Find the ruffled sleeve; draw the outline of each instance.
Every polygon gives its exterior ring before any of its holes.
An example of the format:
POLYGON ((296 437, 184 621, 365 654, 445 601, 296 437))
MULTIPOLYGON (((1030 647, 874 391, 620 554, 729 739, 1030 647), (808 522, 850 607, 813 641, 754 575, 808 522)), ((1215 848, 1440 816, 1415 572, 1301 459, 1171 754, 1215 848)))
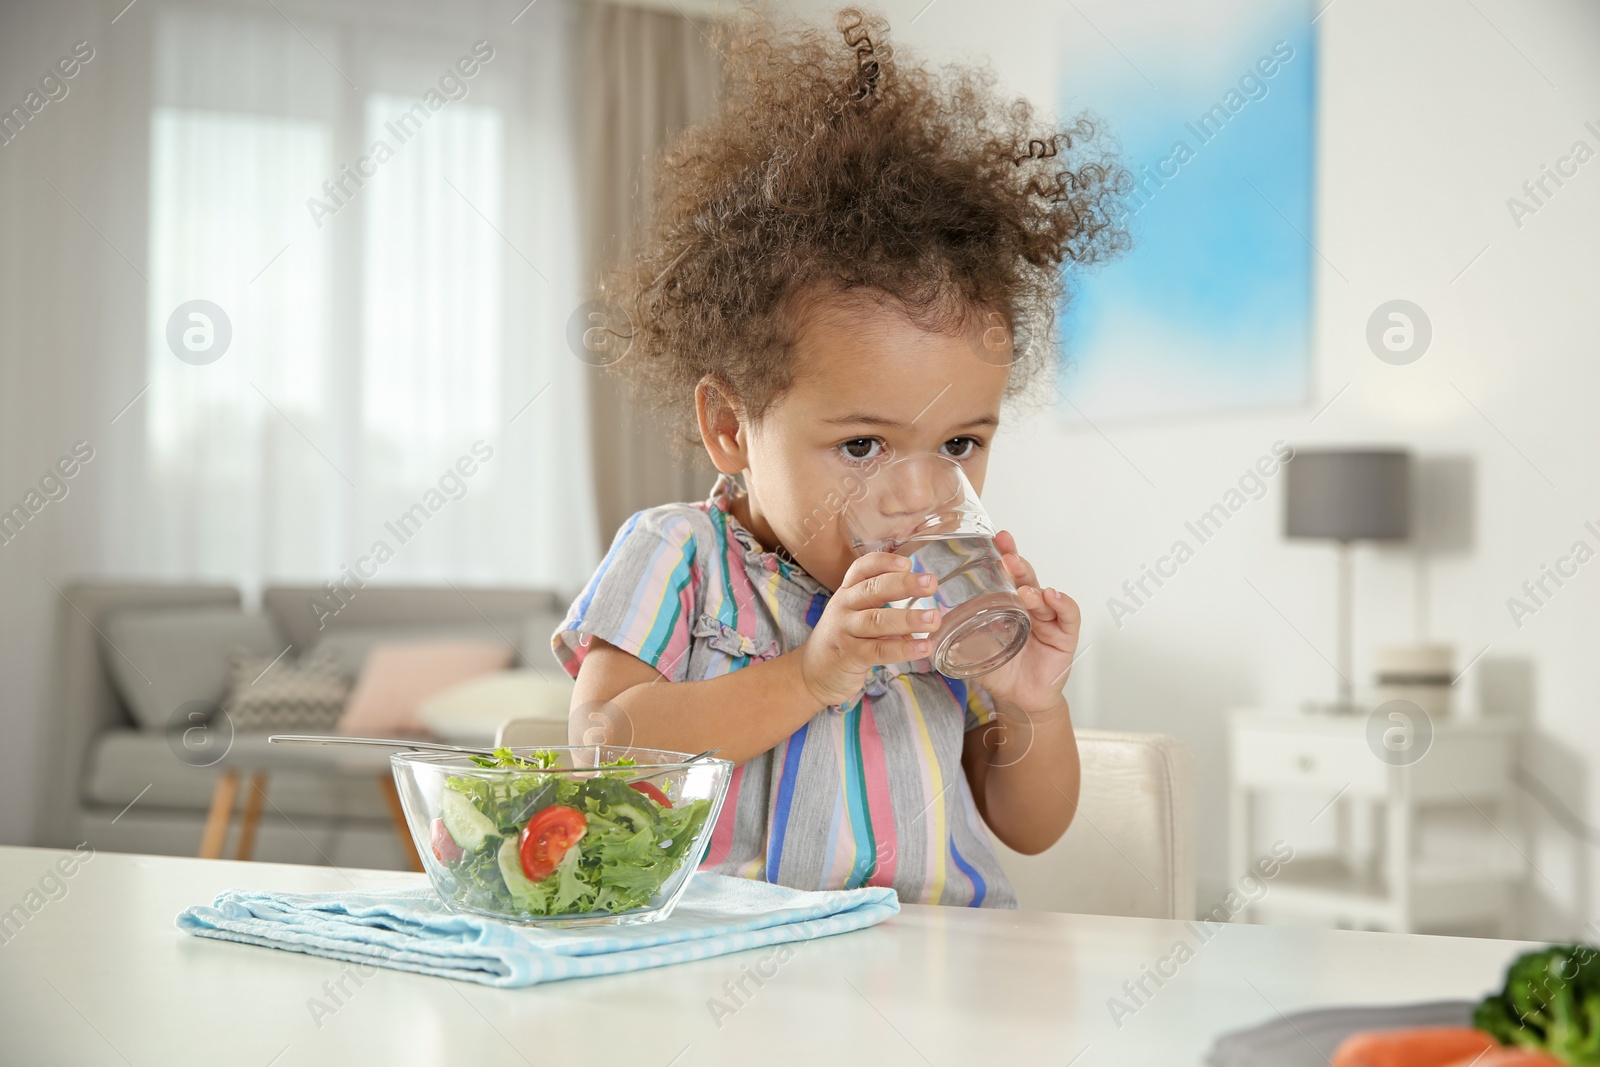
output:
POLYGON ((708 613, 701 612, 691 632, 691 637, 704 639, 709 646, 723 652, 732 657, 747 657, 756 661, 764 661, 777 655, 779 651, 777 641, 771 640, 761 643, 708 613))
POLYGON ((551 639, 553 650, 564 671, 575 678, 590 647, 590 637, 598 637, 651 665, 672 682, 686 678, 692 623, 700 616, 699 569, 696 560, 696 542, 692 521, 680 510, 665 506, 637 512, 620 528, 605 557, 551 639))

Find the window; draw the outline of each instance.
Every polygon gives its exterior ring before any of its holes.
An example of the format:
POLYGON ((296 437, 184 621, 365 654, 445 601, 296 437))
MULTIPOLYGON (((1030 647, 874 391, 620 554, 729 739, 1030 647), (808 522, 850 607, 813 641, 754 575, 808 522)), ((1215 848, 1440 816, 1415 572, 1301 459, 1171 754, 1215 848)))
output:
POLYGON ((125 497, 126 563, 135 573, 231 580, 250 590, 275 580, 322 583, 355 571, 375 581, 438 580, 548 586, 572 593, 594 565, 581 364, 565 350, 566 320, 578 302, 577 245, 563 60, 569 13, 559 5, 523 17, 515 35, 448 14, 436 28, 380 28, 385 9, 375 2, 356 28, 289 11, 288 18, 226 8, 166 7, 157 20, 150 133, 148 396, 133 412, 144 421, 141 485, 125 497))
POLYGON ((316 544, 267 545, 274 494, 263 491, 266 482, 298 486, 299 508, 331 509, 336 498, 319 457, 285 435, 280 419, 313 440, 326 440, 335 415, 330 400, 330 292, 326 246, 308 242, 285 269, 260 271, 282 245, 273 243, 299 222, 299 196, 329 172, 331 131, 324 124, 281 117, 161 107, 154 112, 151 124, 149 366, 146 442, 147 491, 151 496, 148 562, 161 572, 212 574, 316 567, 316 544), (228 344, 214 364, 190 364, 175 356, 167 335, 174 311, 192 300, 208 300, 228 318, 209 322, 209 344, 228 344))
MULTIPOLYGON (((363 230, 363 306, 362 417, 369 468, 400 493, 434 476, 437 451, 464 443, 461 437, 492 437, 498 425, 497 399, 500 394, 502 281, 499 236, 479 219, 462 219, 463 209, 494 218, 502 217, 502 118, 493 107, 457 104, 432 117, 403 144, 363 194, 368 223, 363 230)), ((368 101, 366 144, 395 136, 386 129, 416 101, 379 94, 368 101)))

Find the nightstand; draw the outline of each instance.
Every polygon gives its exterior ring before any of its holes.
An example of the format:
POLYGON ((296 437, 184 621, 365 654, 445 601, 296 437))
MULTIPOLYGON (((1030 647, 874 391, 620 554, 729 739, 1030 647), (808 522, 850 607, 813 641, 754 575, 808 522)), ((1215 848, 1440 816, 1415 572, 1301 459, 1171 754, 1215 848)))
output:
MULTIPOLYGON (((1303 805, 1325 797, 1304 837, 1315 837, 1323 820, 1333 819, 1336 845, 1319 856, 1290 837, 1297 854, 1269 884, 1259 904, 1305 916, 1324 925, 1406 932, 1422 929, 1488 926, 1502 936, 1524 866, 1505 860, 1506 847, 1520 855, 1507 833, 1516 833, 1511 810, 1511 778, 1521 738, 1520 727, 1510 721, 1447 719, 1433 723, 1431 742, 1422 756, 1408 763, 1409 754, 1383 756, 1382 734, 1370 741, 1368 716, 1290 715, 1239 710, 1230 717, 1230 870, 1243 873, 1265 849, 1256 834, 1273 801, 1298 793, 1303 805), (1437 813, 1473 827, 1483 844, 1452 859, 1419 855, 1419 827, 1437 813), (1360 850, 1354 839, 1358 829, 1367 829, 1370 846, 1360 850), (1370 820, 1364 828, 1356 824, 1363 812, 1370 820)), ((1238 917, 1248 922, 1252 907, 1238 917)))

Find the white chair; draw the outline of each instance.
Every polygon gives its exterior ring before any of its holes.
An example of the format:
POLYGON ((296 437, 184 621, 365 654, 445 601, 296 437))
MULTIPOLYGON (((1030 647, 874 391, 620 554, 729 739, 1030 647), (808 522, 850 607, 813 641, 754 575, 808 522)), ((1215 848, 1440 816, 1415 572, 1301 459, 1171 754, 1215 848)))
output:
MULTIPOLYGON (((1078 812, 1064 837, 1045 852, 1028 857, 994 842, 1000 861, 1015 886, 1022 909, 1179 919, 1195 918, 1193 827, 1189 754, 1179 741, 1169 735, 1077 730, 1082 779, 1078 812)), ((521 718, 502 725, 496 743, 512 747, 566 745, 565 720, 521 718)))
POLYGON ((1171 735, 1077 730, 1081 769, 1080 805, 1070 828, 1053 847, 1037 855, 1022 855, 994 842, 1002 864, 1013 881, 1022 909, 1191 920, 1195 914, 1194 849, 1190 761, 1186 748, 1171 735))
POLYGON ((541 718, 524 717, 510 720, 501 725, 496 736, 495 745, 513 748, 530 747, 553 747, 564 746, 569 743, 567 718, 563 717, 558 719, 552 716, 541 718))

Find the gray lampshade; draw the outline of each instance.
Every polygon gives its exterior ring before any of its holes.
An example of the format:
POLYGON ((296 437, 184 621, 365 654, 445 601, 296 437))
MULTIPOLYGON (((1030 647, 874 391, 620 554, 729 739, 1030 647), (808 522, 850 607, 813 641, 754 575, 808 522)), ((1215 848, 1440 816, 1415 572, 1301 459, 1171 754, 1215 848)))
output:
POLYGON ((1344 541, 1406 539, 1410 532, 1411 498, 1411 456, 1402 449, 1296 451, 1286 466, 1284 533, 1288 538, 1312 538, 1344 541))

